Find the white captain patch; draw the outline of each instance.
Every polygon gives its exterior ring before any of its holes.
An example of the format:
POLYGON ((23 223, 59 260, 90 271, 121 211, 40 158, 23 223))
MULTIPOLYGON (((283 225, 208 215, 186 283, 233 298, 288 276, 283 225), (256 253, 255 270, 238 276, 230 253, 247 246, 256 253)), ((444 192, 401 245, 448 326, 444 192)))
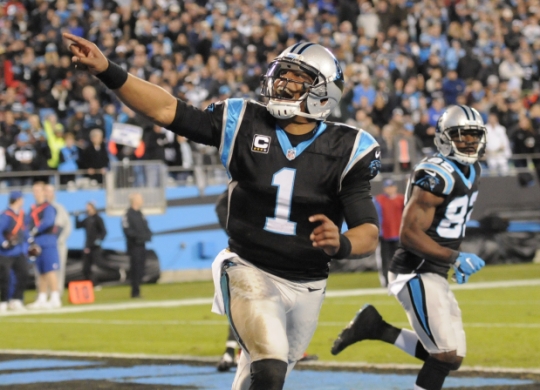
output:
POLYGON ((266 135, 261 135, 255 134, 254 139, 253 137, 252 151, 260 153, 264 153, 267 154, 269 150, 271 141, 271 137, 266 135))

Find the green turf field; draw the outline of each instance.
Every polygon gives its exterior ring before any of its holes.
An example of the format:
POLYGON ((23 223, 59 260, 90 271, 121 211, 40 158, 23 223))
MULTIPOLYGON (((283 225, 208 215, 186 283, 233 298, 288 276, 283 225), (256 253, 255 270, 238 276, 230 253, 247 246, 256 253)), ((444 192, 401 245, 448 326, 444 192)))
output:
MULTIPOLYGON (((107 311, 91 311, 82 313, 27 315, 0 318, 0 349, 19 349, 95 352, 217 356, 222 353, 227 332, 226 318, 212 314, 208 305, 165 308, 153 308, 107 311)), ((468 353, 465 364, 469 366, 539 368, 540 361, 540 286, 457 290, 456 295, 462 309, 468 343, 468 353)), ((326 361, 384 363, 419 363, 393 347, 379 342, 368 341, 349 348, 336 358, 329 353, 331 344, 341 329, 365 302, 376 305, 387 321, 408 327, 405 314, 395 299, 386 295, 327 298, 323 306, 319 325, 308 351, 326 361)), ((144 302, 198 298, 211 298, 214 289, 210 282, 189 283, 143 286, 144 302)), ((536 264, 489 266, 471 278, 470 285, 479 282, 531 279, 540 279, 540 265, 536 264)), ((328 291, 379 287, 376 273, 332 274, 328 284, 328 291)), ((106 287, 95 293, 97 304, 129 302, 129 286, 106 287)), ((35 292, 27 291, 25 298, 27 302, 33 301, 35 292)))

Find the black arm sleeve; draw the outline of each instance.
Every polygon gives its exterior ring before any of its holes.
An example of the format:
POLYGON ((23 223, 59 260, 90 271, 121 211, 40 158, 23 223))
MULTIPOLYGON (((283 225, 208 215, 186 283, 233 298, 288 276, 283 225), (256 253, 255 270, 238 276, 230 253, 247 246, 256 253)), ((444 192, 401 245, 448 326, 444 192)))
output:
POLYGON ((366 223, 370 223, 379 226, 378 215, 370 193, 371 188, 369 180, 363 180, 359 186, 355 186, 354 190, 351 189, 343 192, 340 196, 343 207, 345 220, 347 223, 349 229, 366 223))
POLYGON ((214 115, 214 111, 208 109, 204 111, 194 107, 177 98, 177 104, 175 117, 172 123, 165 128, 177 134, 185 137, 197 143, 219 147, 221 135, 221 121, 214 115))
POLYGON ((378 169, 380 165, 378 158, 380 151, 378 146, 353 166, 343 179, 341 191, 339 195, 344 212, 345 220, 349 228, 352 228, 366 223, 370 223, 379 226, 378 215, 371 196, 371 187, 370 180, 374 178, 378 173, 378 169))

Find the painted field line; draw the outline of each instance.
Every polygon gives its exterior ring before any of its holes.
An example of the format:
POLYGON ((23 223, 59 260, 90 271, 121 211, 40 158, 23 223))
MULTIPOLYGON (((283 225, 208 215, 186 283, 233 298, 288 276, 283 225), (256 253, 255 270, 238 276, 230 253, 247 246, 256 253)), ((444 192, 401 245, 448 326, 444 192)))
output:
MULTIPOLYGON (((507 281, 485 282, 470 283, 461 285, 451 284, 451 290, 474 290, 481 289, 500 288, 523 287, 540 286, 540 279, 529 279, 525 280, 513 280, 507 281)), ((356 289, 327 291, 326 298, 346 297, 372 295, 388 295, 388 292, 386 288, 369 288, 365 289, 356 289)))
MULTIPOLYGON (((186 355, 164 355, 142 354, 113 353, 105 352, 85 352, 41 350, 0 349, 0 354, 9 355, 22 355, 45 356, 63 357, 94 358, 137 359, 176 361, 187 363, 204 363, 213 365, 219 360, 220 356, 209 356, 205 357, 186 355)), ((297 367, 307 369, 332 370, 383 370, 395 372, 417 370, 421 368, 421 364, 377 364, 365 362, 339 362, 317 361, 299 362, 297 367)), ((527 374, 540 375, 540 369, 521 367, 516 368, 500 367, 462 366, 458 371, 465 373, 508 374, 518 375, 527 374)))
MULTIPOLYGON (((213 300, 212 298, 194 298, 190 299, 170 300, 158 301, 132 302, 101 304, 95 304, 63 307, 59 309, 16 312, 10 312, 2 313, 0 317, 53 314, 65 314, 98 311, 113 311, 152 308, 165 308, 186 306, 211 305, 213 300)), ((520 280, 489 282, 481 282, 462 285, 451 285, 452 290, 469 290, 499 288, 524 287, 540 286, 540 279, 530 279, 526 280, 520 280)), ((327 292, 326 297, 328 298, 347 297, 362 296, 385 295, 389 294, 385 288, 369 288, 367 289, 337 290, 327 292)))
MULTIPOLYGON (((6 319, 2 322, 10 323, 49 324, 74 324, 97 325, 141 326, 177 326, 181 325, 204 326, 223 326, 229 323, 225 320, 113 320, 91 319, 77 319, 55 318, 13 318, 6 319)), ((465 327, 489 329, 490 328, 512 328, 535 329, 540 329, 540 323, 464 323, 465 327)), ((320 321, 317 326, 341 327, 348 323, 345 321, 340 322, 336 321, 320 321)), ((401 327, 409 327, 409 324, 404 322, 397 322, 393 325, 401 327)))

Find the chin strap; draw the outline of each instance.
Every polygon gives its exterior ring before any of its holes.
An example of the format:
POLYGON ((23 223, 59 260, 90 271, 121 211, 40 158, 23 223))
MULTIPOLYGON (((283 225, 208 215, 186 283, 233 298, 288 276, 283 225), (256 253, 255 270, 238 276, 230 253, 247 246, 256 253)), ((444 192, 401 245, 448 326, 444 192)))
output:
POLYGON ((273 100, 275 99, 271 99, 267 104, 267 109, 271 115, 279 119, 289 119, 295 116, 299 116, 311 119, 324 120, 327 116, 326 111, 321 113, 315 114, 311 114, 301 111, 300 107, 301 101, 288 102, 278 101, 273 100))

